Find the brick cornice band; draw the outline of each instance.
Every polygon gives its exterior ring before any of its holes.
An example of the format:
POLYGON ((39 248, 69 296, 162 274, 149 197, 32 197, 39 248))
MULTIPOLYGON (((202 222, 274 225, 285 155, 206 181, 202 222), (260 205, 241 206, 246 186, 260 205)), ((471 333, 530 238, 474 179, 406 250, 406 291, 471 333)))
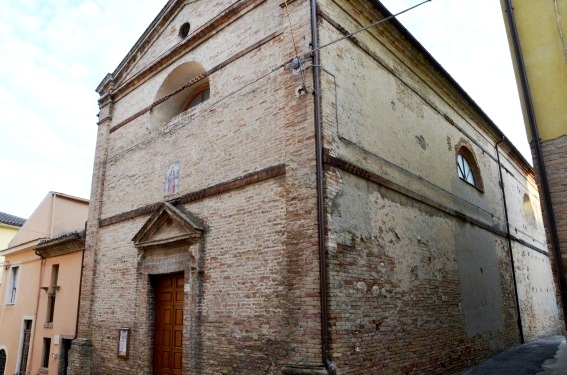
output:
POLYGON ((130 122, 151 110, 151 109, 164 102, 173 96, 190 87, 196 84, 205 78, 213 74, 235 61, 281 35, 280 31, 274 32, 250 46, 234 55, 205 72, 197 76, 190 80, 184 85, 163 97, 158 99, 146 107, 131 115, 117 124, 110 128, 109 132, 112 133, 119 129, 130 122))
MULTIPOLYGON (((168 201, 167 202, 173 205, 185 204, 196 201, 237 189, 263 181, 285 175, 286 171, 286 164, 281 164, 253 172, 231 180, 227 181, 193 192, 181 196, 168 201)), ((142 207, 105 218, 100 220, 100 227, 106 226, 153 213, 156 210, 164 203, 162 202, 157 202, 142 207)))
MULTIPOLYGON (((387 188, 430 207, 452 216, 502 237, 507 237, 507 233, 504 231, 491 226, 460 211, 455 210, 409 189, 352 163, 330 155, 328 150, 325 150, 324 157, 324 163, 352 174, 356 176, 387 188)), ((548 252, 533 245, 521 239, 511 235, 511 239, 520 244, 546 256, 549 256, 548 252)))

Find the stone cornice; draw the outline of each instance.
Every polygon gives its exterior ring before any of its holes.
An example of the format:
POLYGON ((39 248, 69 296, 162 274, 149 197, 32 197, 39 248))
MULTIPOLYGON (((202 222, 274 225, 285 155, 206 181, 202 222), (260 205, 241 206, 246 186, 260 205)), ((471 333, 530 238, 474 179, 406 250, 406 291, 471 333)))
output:
POLYGON ((189 212, 178 208, 167 202, 164 202, 147 221, 133 238, 132 240, 138 249, 148 249, 158 247, 174 247, 182 245, 190 245, 197 242, 201 239, 205 226, 201 219, 189 212), (154 239, 154 236, 167 221, 175 222, 182 231, 173 232, 165 238, 159 237, 154 239))
MULTIPOLYGON (((258 171, 249 173, 231 180, 227 181, 196 191, 188 193, 176 198, 167 201, 170 205, 177 206, 204 199, 231 191, 274 178, 286 175, 286 168, 285 164, 279 164, 258 171)), ((102 227, 111 225, 142 216, 152 214, 162 206, 165 202, 155 202, 132 210, 108 217, 100 219, 99 226, 102 227)))

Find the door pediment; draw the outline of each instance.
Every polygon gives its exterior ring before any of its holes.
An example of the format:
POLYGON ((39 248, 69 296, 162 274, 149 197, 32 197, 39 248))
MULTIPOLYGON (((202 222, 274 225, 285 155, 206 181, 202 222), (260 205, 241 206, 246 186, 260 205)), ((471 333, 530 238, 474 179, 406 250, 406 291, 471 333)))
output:
POLYGON ((132 239, 136 247, 143 249, 155 247, 169 247, 194 244, 200 240, 204 229, 204 225, 200 219, 188 211, 176 207, 169 203, 165 202, 161 207, 156 210, 132 239))

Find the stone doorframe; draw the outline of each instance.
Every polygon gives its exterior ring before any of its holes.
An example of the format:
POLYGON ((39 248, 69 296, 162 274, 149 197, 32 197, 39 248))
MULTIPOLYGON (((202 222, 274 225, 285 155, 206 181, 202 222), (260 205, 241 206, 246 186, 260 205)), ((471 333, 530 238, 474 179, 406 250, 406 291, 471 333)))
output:
POLYGON ((139 374, 151 374, 154 347, 154 292, 151 282, 151 276, 182 272, 184 273, 184 294, 183 369, 185 374, 195 373, 196 369, 200 368, 201 338, 201 309, 197 309, 202 298, 202 274, 204 258, 204 235, 206 231, 206 225, 200 219, 188 211, 166 202, 152 214, 132 240, 138 251, 136 290, 137 291, 136 322, 132 339, 138 341, 135 345, 139 354, 135 365, 139 374))

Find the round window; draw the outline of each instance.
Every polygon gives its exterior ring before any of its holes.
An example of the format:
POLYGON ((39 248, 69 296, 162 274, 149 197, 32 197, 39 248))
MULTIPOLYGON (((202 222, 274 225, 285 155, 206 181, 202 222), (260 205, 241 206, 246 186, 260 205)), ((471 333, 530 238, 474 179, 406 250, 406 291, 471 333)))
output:
POLYGON ((191 27, 189 22, 185 22, 180 28, 179 32, 179 36, 182 38, 186 38, 188 36, 191 27))

